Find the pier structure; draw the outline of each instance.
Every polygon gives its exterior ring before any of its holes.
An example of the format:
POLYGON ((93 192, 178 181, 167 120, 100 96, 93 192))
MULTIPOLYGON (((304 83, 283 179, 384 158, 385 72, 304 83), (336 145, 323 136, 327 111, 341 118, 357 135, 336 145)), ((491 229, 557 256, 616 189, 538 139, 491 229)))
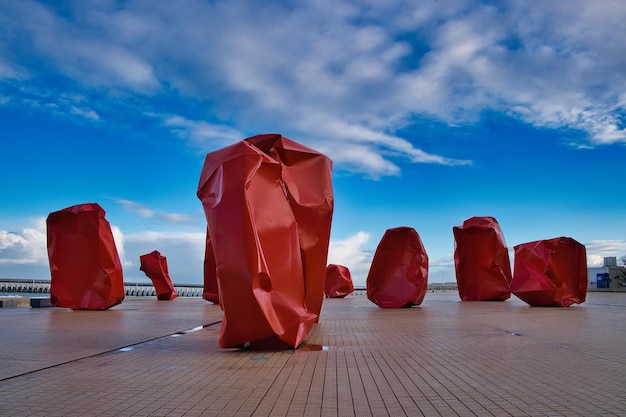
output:
POLYGON ((324 300, 320 321, 298 349, 277 350, 219 349, 218 344, 222 315, 220 306, 195 297, 177 298, 166 303, 150 297, 136 297, 105 311, 89 311, 58 308, 0 308, 0 363, 0 416, 187 416, 394 416, 626 416, 626 367, 620 347, 626 339, 626 298, 622 293, 592 292, 585 303, 565 308, 530 307, 515 297, 503 302, 461 302, 454 292, 429 292, 419 307, 397 309, 377 307, 364 296, 324 300))
MULTIPOLYGON (((0 293, 15 293, 16 295, 25 294, 50 294, 50 280, 35 280, 13 279, 0 279, 0 293)), ((156 292, 154 286, 150 283, 139 283, 125 282, 125 296, 130 297, 156 297, 156 292)), ((188 284, 186 285, 173 285, 179 297, 202 297, 203 285, 196 285, 188 284)))

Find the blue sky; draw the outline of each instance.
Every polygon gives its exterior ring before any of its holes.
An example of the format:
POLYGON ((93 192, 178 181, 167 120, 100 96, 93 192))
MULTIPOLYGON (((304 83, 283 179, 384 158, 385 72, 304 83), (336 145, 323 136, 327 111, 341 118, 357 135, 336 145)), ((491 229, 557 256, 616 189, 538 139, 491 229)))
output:
POLYGON ((202 283, 205 219, 195 194, 205 154, 258 133, 278 133, 327 154, 334 162, 335 207, 329 261, 350 267, 356 285, 364 285, 372 254, 387 227, 414 226, 430 257, 430 282, 454 281, 452 228, 472 216, 495 216, 509 245, 567 235, 586 245, 589 266, 601 264, 603 256, 624 256, 626 248, 624 169, 626 163, 626 3, 620 0, 551 2, 491 1, 326 0, 263 2, 249 0, 157 2, 146 0, 54 1, 0 0, 0 278, 49 278, 45 237, 45 217, 51 212, 79 203, 99 202, 114 230, 127 281, 149 281, 139 269, 139 255, 158 250, 166 257, 174 283, 202 283))

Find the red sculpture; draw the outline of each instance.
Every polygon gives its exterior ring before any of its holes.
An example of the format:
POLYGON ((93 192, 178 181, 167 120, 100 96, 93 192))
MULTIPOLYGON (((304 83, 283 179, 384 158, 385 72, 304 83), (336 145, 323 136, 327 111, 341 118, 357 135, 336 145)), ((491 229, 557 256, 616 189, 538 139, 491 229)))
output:
POLYGON ((459 295, 462 301, 503 301, 510 297, 510 285, 512 278, 511 269, 508 251, 500 226, 493 217, 473 217, 464 221, 463 226, 459 227, 453 227, 453 233, 455 241, 455 247, 454 256, 456 277, 459 295))
POLYGON ((47 245, 51 276, 50 300, 53 305, 67 308, 93 310, 107 309, 122 302, 125 295, 122 267, 109 223, 105 218, 105 211, 96 202, 72 206, 49 214, 47 218, 47 245))
POLYGON ((213 251, 213 247, 210 238, 208 229, 207 231, 205 247, 204 270, 204 276, 203 299, 219 304, 219 291, 217 279, 216 262, 213 251))
POLYGON ((397 308, 408 307, 421 304, 427 291, 428 267, 428 257, 420 237, 414 228, 406 227, 399 227, 397 228, 387 229, 375 252, 366 282, 368 299, 382 308, 397 308))
POLYGON ((274 348, 297 347, 307 336, 318 319, 323 299, 330 228, 334 203, 331 178, 332 162, 326 156, 277 134, 265 134, 248 138, 238 143, 208 154, 202 171, 197 194, 203 205, 208 225, 208 239, 211 245, 220 304, 224 312, 219 347, 241 347, 248 343, 255 348, 274 348))
POLYGON ((326 298, 343 298, 350 294, 354 291, 354 287, 349 269, 345 266, 333 264, 328 264, 326 271, 325 292, 326 298))
POLYGON ((570 237, 559 237, 551 239, 525 243, 515 246, 514 271, 514 277, 511 286, 511 292, 526 303, 532 306, 552 306, 567 307, 575 303, 583 303, 586 297, 587 287, 587 274, 586 247, 570 237))
POLYGON ((165 257, 155 250, 156 251, 140 256, 140 270, 144 272, 148 278, 150 278, 155 288, 158 300, 171 300, 179 296, 175 290, 168 272, 167 261, 165 257))

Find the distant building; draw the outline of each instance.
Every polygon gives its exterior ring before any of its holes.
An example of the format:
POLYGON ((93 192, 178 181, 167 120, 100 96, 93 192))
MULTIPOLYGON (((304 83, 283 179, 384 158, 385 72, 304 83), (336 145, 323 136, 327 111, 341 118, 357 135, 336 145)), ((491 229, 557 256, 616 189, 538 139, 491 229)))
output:
POLYGON ((601 267, 592 267, 588 268, 588 288, 591 289, 618 290, 626 290, 626 267, 617 265, 617 257, 604 257, 604 265, 601 267))

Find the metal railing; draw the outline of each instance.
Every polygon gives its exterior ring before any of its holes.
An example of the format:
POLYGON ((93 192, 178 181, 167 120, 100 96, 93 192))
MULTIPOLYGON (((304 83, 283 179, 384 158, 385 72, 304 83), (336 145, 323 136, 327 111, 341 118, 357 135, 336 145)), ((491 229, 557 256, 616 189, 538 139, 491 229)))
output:
MULTIPOLYGON (((0 279, 0 293, 33 294, 50 294, 51 281, 46 280, 4 279, 0 279)), ((124 283, 125 291, 125 295, 131 297, 156 297, 156 291, 153 285, 144 283, 124 283)), ((203 289, 203 285, 186 284, 188 285, 173 285, 179 297, 202 297, 203 289)))
MULTIPOLYGON (((51 282, 48 280, 6 279, 0 279, 0 293, 17 293, 40 294, 49 294, 51 282)), ((156 296, 156 291, 153 285, 146 283, 139 283, 125 282, 125 295, 131 297, 152 297, 156 296)), ((202 297, 203 289, 203 285, 191 284, 184 284, 180 285, 173 285, 179 297, 202 297)), ((456 283, 430 283, 428 287, 428 291, 432 292, 443 291, 457 291, 456 283)), ((354 291, 348 296, 367 296, 367 291, 365 287, 356 287, 354 291)))

